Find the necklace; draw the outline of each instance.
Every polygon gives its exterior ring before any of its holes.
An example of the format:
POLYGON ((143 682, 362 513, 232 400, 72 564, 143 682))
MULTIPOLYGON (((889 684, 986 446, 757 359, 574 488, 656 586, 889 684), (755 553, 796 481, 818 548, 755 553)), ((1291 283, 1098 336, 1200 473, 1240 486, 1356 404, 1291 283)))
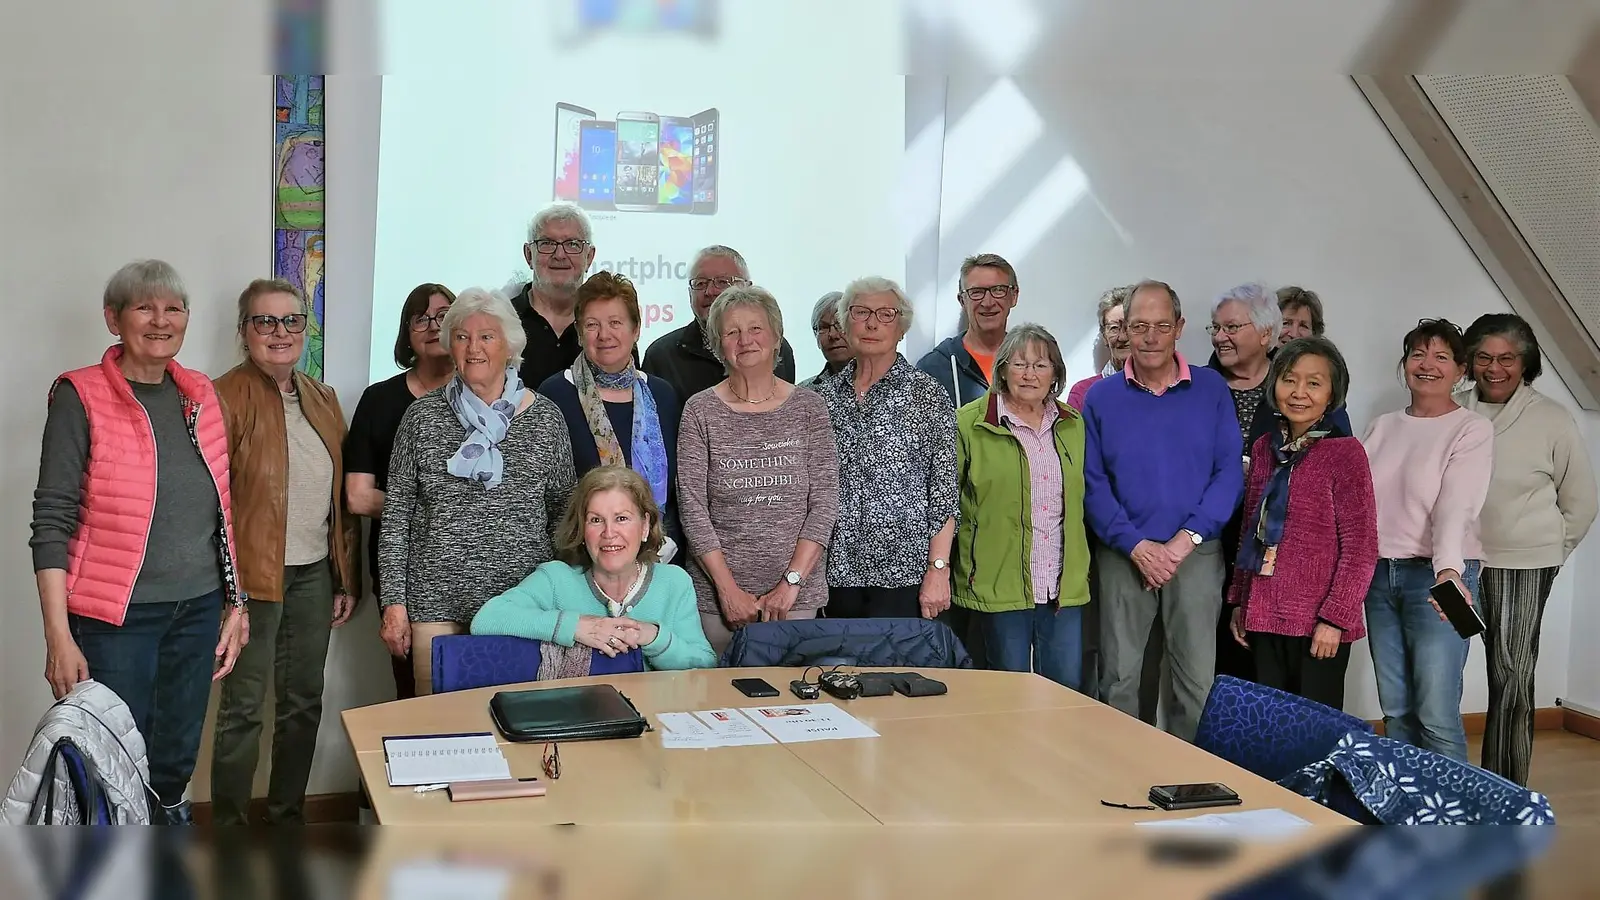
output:
POLYGON ((770 401, 776 394, 779 387, 775 381, 772 391, 765 398, 757 399, 746 398, 735 389, 730 381, 728 386, 730 392, 740 401, 747 404, 756 405, 770 401))

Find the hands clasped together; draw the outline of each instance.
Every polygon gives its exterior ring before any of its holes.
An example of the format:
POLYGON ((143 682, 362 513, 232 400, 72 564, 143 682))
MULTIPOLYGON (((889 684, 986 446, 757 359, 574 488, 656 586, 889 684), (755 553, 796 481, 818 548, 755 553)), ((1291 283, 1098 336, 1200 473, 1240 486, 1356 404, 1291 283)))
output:
POLYGON ((1155 590, 1162 587, 1172 579, 1181 563, 1197 548, 1188 532, 1180 530, 1176 535, 1163 544, 1148 540, 1141 540, 1132 551, 1131 558, 1142 575, 1147 590, 1155 590))
POLYGON ((639 621, 628 617, 608 617, 585 615, 580 617, 575 634, 576 643, 599 651, 611 657, 648 645, 655 640, 659 632, 658 626, 652 623, 639 621))

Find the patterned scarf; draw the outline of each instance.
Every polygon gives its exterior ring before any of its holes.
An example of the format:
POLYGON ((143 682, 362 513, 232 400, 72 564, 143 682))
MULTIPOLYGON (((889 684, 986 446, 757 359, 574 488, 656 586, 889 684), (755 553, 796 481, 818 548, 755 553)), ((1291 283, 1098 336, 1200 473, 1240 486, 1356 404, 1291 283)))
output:
POLYGON ((1273 449, 1273 466, 1259 509, 1250 512, 1254 527, 1248 527, 1241 543, 1237 561, 1238 568, 1270 577, 1275 569, 1277 551, 1283 537, 1289 499, 1291 474, 1293 469, 1317 441, 1325 437, 1349 437, 1348 431, 1332 419, 1330 410, 1300 438, 1289 439, 1287 422, 1279 415, 1278 431, 1282 444, 1273 449))
POLYGON ((499 486, 503 477, 504 459, 498 445, 504 440, 523 398, 524 386, 515 368, 507 366, 502 396, 491 404, 484 403, 457 374, 447 385, 444 396, 461 425, 467 430, 467 438, 448 463, 447 470, 452 476, 482 483, 491 490, 499 486))
POLYGON ((656 403, 645 376, 631 365, 622 372, 608 373, 591 364, 585 355, 580 355, 568 371, 576 388, 585 418, 595 442, 602 466, 632 466, 649 484, 658 507, 665 509, 668 489, 668 459, 656 403), (629 453, 624 454, 606 411, 599 390, 621 390, 632 387, 632 445, 629 453))
MULTIPOLYGON (((589 677, 595 650, 581 644, 568 647, 545 641, 541 647, 541 662, 535 677, 537 681, 589 677)), ((613 600, 595 582, 592 568, 586 575, 586 580, 595 597, 606 607, 610 617, 627 616, 647 591, 653 578, 654 566, 644 565, 625 597, 621 601, 613 600)))

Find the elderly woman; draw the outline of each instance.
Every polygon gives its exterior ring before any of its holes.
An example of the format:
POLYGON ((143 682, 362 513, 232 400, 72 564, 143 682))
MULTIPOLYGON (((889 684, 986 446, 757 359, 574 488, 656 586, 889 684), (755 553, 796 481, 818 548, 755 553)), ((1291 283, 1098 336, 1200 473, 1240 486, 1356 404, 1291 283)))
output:
POLYGON ((1131 285, 1109 289, 1101 295, 1097 304, 1098 332, 1100 344, 1104 348, 1107 360, 1099 373, 1079 381, 1072 386, 1068 394, 1067 404, 1075 410, 1081 411, 1088 391, 1094 384, 1122 370, 1131 352, 1129 336, 1124 327, 1124 302, 1131 290, 1131 285))
POLYGON ((556 532, 558 559, 542 565, 518 585, 486 602, 472 620, 472 633, 513 635, 545 642, 537 679, 588 676, 593 649, 612 657, 638 647, 649 669, 668 670, 715 667, 717 659, 701 628, 694 585, 682 568, 657 562, 663 542, 662 519, 650 484, 633 469, 608 466, 593 468, 579 480, 572 501, 556 532))
POLYGON ((1340 352, 1326 339, 1314 337, 1290 342, 1276 356, 1268 377, 1267 407, 1276 420, 1277 430, 1258 438, 1247 477, 1243 537, 1228 595, 1232 637, 1251 652, 1257 682, 1342 709, 1350 645, 1365 635, 1362 607, 1378 557, 1377 521, 1371 474, 1363 447, 1331 413, 1341 407, 1348 389, 1348 370, 1340 352))
POLYGON ((933 377, 913 367, 896 349, 912 323, 912 305, 895 281, 868 276, 850 283, 841 294, 838 314, 856 358, 819 391, 827 403, 838 447, 840 490, 839 514, 828 559, 829 617, 935 617, 948 610, 951 601, 950 556, 958 504, 956 416, 943 387, 933 377))
POLYGON ((811 321, 818 348, 825 360, 824 368, 815 376, 802 383, 801 387, 816 388, 835 377, 854 356, 844 336, 844 331, 838 320, 837 304, 842 292, 834 291, 823 295, 817 302, 812 311, 811 321))
POLYGON ((1444 319, 1424 319, 1403 338, 1401 368, 1411 398, 1408 407, 1375 418, 1363 439, 1371 469, 1377 505, 1379 557, 1365 600, 1368 634, 1387 735, 1466 762, 1467 745, 1459 710, 1469 645, 1444 618, 1429 594, 1434 585, 1452 581, 1470 601, 1477 595, 1483 550, 1479 534, 1479 516, 1491 480, 1494 452, 1493 425, 1481 415, 1458 405, 1451 392, 1467 371, 1467 354, 1460 328, 1444 319))
POLYGON ((184 795, 197 759, 212 681, 228 675, 249 638, 249 621, 237 582, 226 425, 211 381, 175 362, 191 316, 186 291, 174 268, 156 259, 123 265, 107 282, 103 300, 105 326, 120 341, 108 349, 99 364, 61 374, 51 389, 34 500, 31 545, 43 620, 46 649, 45 678, 57 700, 90 678, 112 689, 127 705, 148 749, 150 788, 160 804, 151 817, 156 823, 182 823, 191 819, 184 795))
POLYGON ((1323 336, 1325 329, 1323 306, 1319 296, 1315 292, 1296 286, 1285 286, 1277 290, 1276 295, 1281 316, 1280 346, 1292 340, 1314 336, 1323 336))
POLYGON ((248 358, 215 382, 228 427, 234 511, 238 516, 239 577, 254 639, 241 653, 233 672, 223 680, 212 755, 213 822, 245 825, 259 756, 268 684, 275 688, 271 767, 265 820, 270 824, 303 823, 303 805, 321 719, 324 669, 332 629, 347 621, 359 596, 359 521, 344 508, 342 446, 345 436, 344 416, 333 389, 295 370, 303 350, 309 315, 300 289, 281 279, 251 281, 238 298, 238 330, 248 358))
POLYGON ((598 466, 630 466, 647 480, 658 509, 664 510, 666 542, 660 554, 664 562, 674 559, 680 542, 673 492, 681 403, 673 387, 660 377, 650 377, 635 367, 633 358, 642 327, 641 309, 634 284, 625 277, 604 271, 591 276, 579 289, 575 309, 583 351, 570 368, 549 378, 537 389, 560 409, 570 436, 576 473, 580 476, 598 466))
POLYGON ((1043 328, 1030 324, 1011 329, 996 355, 994 382, 988 395, 957 411, 960 522, 952 564, 955 586, 953 602, 976 617, 990 667, 1002 670, 1037 673, 1074 690, 1082 688, 1083 610, 1089 600, 1088 577, 1090 559, 1083 513, 1085 425, 1075 411, 1058 400, 1066 369, 1056 340, 1043 328))
POLYGON ((431 641, 439 635, 464 633, 482 602, 471 600, 510 589, 554 555, 553 532, 569 501, 575 480, 570 439, 559 409, 549 400, 524 387, 517 373, 526 339, 516 313, 503 295, 478 288, 464 290, 447 311, 443 327, 457 373, 444 388, 417 399, 403 416, 392 451, 385 504, 385 526, 380 545, 380 599, 383 606, 382 637, 394 656, 412 655, 418 695, 431 694, 431 641))
POLYGON ((838 501, 838 466, 826 405, 816 392, 798 389, 775 374, 783 338, 782 316, 776 298, 759 286, 735 285, 722 292, 707 312, 705 326, 710 349, 728 370, 726 380, 693 396, 685 406, 679 442, 679 504, 704 633, 719 655, 731 641, 733 631, 755 621, 813 618, 828 599, 827 583, 815 569, 833 533, 838 501))
POLYGON ((1587 533, 1597 514, 1596 484, 1584 440, 1568 410, 1531 386, 1542 370, 1540 346, 1526 321, 1513 314, 1488 314, 1477 319, 1465 333, 1473 388, 1456 396, 1460 405, 1489 419, 1495 432, 1492 474, 1480 518, 1482 547, 1481 610, 1485 621, 1489 698, 1481 766, 1526 785, 1533 740, 1534 680, 1543 610, 1558 570, 1587 533))
MULTIPOLYGON (((366 389, 356 407, 344 448, 345 488, 350 513, 371 519, 371 532, 367 544, 368 562, 375 593, 379 590, 378 555, 391 452, 402 416, 415 400, 445 385, 455 373, 449 349, 442 339, 444 315, 456 295, 442 284, 424 283, 411 290, 402 306, 394 350, 394 362, 403 371, 366 389)), ((397 700, 416 696, 412 660, 407 656, 392 658, 397 700)))

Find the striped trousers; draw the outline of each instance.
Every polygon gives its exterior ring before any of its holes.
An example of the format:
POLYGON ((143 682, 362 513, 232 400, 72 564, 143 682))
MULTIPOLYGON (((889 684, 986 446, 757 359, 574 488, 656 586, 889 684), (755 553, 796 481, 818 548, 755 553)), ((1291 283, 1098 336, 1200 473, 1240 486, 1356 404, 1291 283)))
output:
POLYGON ((1481 761, 1482 767, 1526 787, 1531 758, 1534 732, 1535 674, 1542 617, 1548 596, 1560 567, 1533 569, 1504 569, 1484 567, 1481 574, 1479 603, 1487 628, 1485 636, 1489 696, 1481 761))

